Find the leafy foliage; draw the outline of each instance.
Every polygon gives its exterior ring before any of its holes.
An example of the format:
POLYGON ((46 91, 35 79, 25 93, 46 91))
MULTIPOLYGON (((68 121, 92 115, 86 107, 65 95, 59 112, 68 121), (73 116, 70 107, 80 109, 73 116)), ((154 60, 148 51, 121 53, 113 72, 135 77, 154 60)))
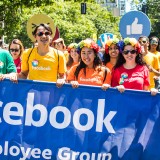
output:
POLYGON ((160 14, 159 10, 160 6, 159 0, 148 0, 147 3, 147 5, 148 15, 151 21, 152 25, 151 36, 154 35, 160 37, 160 20, 159 22, 160 18, 160 14))
POLYGON ((1 16, 0 18, 4 20, 5 24, 5 28, 1 30, 1 34, 2 33, 7 36, 6 40, 8 44, 13 38, 19 38, 24 44, 24 45, 28 47, 32 45, 30 40, 27 35, 26 26, 28 19, 33 15, 38 13, 42 13, 46 14, 52 18, 59 29, 61 37, 64 38, 65 42, 67 45, 73 42, 78 42, 82 39, 92 37, 95 32, 98 36, 101 34, 107 32, 113 33, 120 36, 119 31, 118 25, 119 21, 119 18, 113 17, 107 10, 107 9, 102 7, 98 4, 94 3, 89 3, 93 1, 91 0, 87 2, 87 14, 82 15, 80 12, 80 1, 76 2, 70 1, 58 1, 48 0, 48 4, 47 1, 43 1, 41 0, 41 4, 39 4, 37 0, 3 0, 6 2, 1 5, 5 4, 6 10, 0 10, 4 17, 1 16), (42 6, 37 7, 38 5, 42 6), (19 2, 24 2, 22 3, 19 2))

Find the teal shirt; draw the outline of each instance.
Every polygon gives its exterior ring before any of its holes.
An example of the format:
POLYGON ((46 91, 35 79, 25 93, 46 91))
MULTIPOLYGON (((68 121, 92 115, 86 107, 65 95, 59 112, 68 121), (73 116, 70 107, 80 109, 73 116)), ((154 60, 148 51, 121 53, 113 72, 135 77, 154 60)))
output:
POLYGON ((11 55, 7 50, 1 49, 0 50, 0 74, 5 74, 9 73, 16 72, 16 67, 14 63, 13 59, 11 55))

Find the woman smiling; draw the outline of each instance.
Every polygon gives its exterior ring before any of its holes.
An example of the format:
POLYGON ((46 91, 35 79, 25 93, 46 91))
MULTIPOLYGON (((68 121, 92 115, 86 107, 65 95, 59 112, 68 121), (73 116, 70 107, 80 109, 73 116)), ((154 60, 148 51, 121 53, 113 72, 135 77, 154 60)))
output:
MULTIPOLYGON (((122 50, 122 54, 119 54, 119 56, 116 64, 113 71, 112 80, 112 87, 117 87, 117 88, 120 92, 124 92, 125 88, 129 89, 140 90, 149 90, 149 71, 147 67, 145 62, 143 61, 141 53, 141 47, 137 40, 133 38, 125 38, 124 41, 124 47, 122 50)), ((153 94, 154 96, 157 92, 157 90, 153 89, 151 91, 152 96, 153 94)))
POLYGON ((98 46, 94 41, 90 40, 82 40, 79 44, 79 51, 81 59, 79 64, 72 67, 69 71, 67 79, 72 85, 72 87, 76 88, 81 84, 89 85, 102 86, 102 89, 106 90, 109 86, 110 87, 111 78, 111 74, 109 69, 104 66, 102 66, 102 63, 98 56, 99 47, 98 46))

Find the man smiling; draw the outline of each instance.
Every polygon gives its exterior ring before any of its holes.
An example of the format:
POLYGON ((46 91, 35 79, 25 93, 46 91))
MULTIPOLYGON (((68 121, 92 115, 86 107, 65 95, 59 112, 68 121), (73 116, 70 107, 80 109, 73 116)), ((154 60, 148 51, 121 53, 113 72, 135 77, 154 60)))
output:
POLYGON ((50 41, 52 36, 54 35, 55 31, 52 20, 47 16, 43 15, 39 14, 41 15, 36 15, 32 17, 32 21, 29 21, 28 26, 28 31, 32 32, 33 33, 28 36, 33 40, 31 41, 36 41, 38 44, 38 46, 33 48, 28 49, 27 51, 23 53, 22 58, 22 64, 21 69, 22 67, 21 73, 17 76, 19 76, 19 78, 34 80, 46 81, 55 82, 59 79, 63 79, 64 81, 64 75, 66 71, 66 65, 65 58, 62 52, 50 47, 50 41), (34 19, 40 20, 38 21, 34 21, 34 19), (32 31, 31 27, 32 28, 34 29, 32 31))

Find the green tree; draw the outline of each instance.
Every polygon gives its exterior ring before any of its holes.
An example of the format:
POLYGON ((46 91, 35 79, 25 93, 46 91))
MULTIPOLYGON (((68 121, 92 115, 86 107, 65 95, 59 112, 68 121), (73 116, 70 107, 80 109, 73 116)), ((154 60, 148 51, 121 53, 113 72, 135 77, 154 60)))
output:
POLYGON ((147 3, 147 7, 148 15, 151 21, 152 26, 151 35, 151 36, 154 35, 160 37, 160 14, 159 10, 160 6, 159 0, 148 0, 147 3))
MULTIPOLYGON (((49 15, 54 21, 57 27, 59 28, 61 37, 65 38, 65 43, 68 44, 74 41, 74 40, 78 42, 79 40, 90 37, 95 33, 96 33, 98 37, 99 35, 106 32, 110 32, 120 36, 119 31, 118 25, 119 21, 119 18, 113 17, 113 15, 109 12, 108 12, 106 8, 101 7, 99 4, 87 2, 87 12, 84 16, 80 12, 80 2, 66 1, 65 2, 61 1, 55 1, 46 6, 45 4, 44 4, 39 7, 33 7, 34 5, 31 7, 28 3, 28 6, 24 4, 23 3, 22 10, 18 6, 17 9, 19 9, 19 15, 18 13, 14 14, 15 18, 14 18, 10 15, 4 15, 9 18, 5 21, 5 29, 4 27, 5 32, 4 32, 7 37, 7 42, 9 42, 15 37, 21 39, 25 46, 30 46, 31 44, 30 40, 27 35, 26 30, 26 25, 29 18, 33 15, 39 13, 43 13, 49 15), (12 19, 11 24, 8 20, 10 18, 12 19)), ((33 1, 30 0, 29 3, 30 1, 33 5, 33 1)))

